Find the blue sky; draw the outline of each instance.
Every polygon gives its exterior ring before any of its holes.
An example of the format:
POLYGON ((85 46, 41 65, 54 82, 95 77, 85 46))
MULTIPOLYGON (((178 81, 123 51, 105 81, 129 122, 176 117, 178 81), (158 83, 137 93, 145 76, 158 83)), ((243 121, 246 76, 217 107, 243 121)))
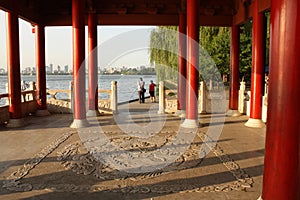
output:
MULTIPOLYGON (((148 49, 149 43, 148 39, 151 31, 154 27, 148 26, 98 26, 98 45, 106 44, 102 54, 98 52, 101 66, 104 67, 110 66, 114 67, 121 66, 134 67, 142 65, 149 65, 149 60, 148 49), (122 52, 122 55, 106 55, 110 52, 115 52, 118 48, 127 49, 127 53, 122 52), (131 44, 135 44, 139 40, 145 40, 140 45, 140 47, 135 46, 136 49, 131 49, 131 44), (114 40, 116 37, 120 39, 118 45, 114 40), (109 45, 111 42, 116 44, 112 45, 109 45), (135 34, 131 33, 135 32, 135 34), (105 62, 101 61, 105 60, 105 62)), ((46 65, 52 63, 55 68, 58 65, 62 66, 67 65, 72 66, 72 27, 46 27, 46 65)), ((26 21, 19 19, 20 41, 20 61, 21 67, 35 66, 35 36, 32 32, 32 26, 26 21)), ((5 13, 0 9, 0 68, 6 68, 7 64, 6 47, 6 34, 5 13)), ((87 27, 86 29, 86 39, 87 37, 87 27)), ((86 41, 86 47, 87 45, 87 39, 86 41)))

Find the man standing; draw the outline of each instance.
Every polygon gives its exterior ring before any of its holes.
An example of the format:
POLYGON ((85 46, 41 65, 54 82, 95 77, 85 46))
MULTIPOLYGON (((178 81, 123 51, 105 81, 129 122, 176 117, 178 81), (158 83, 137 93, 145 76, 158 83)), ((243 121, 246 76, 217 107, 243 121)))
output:
POLYGON ((145 90, 144 92, 145 88, 144 90, 145 83, 141 77, 140 79, 137 83, 138 87, 139 104, 140 103, 145 103, 144 96, 144 94, 145 90))

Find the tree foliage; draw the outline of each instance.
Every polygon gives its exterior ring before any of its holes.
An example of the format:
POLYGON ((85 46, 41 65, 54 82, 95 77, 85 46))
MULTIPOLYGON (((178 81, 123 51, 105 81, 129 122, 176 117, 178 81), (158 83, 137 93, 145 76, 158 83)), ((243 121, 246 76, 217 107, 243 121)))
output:
POLYGON ((229 44, 230 40, 229 33, 229 28, 225 27, 200 27, 200 36, 199 40, 200 46, 200 61, 199 65, 200 70, 200 74, 205 81, 212 80, 220 80, 220 74, 227 73, 229 72, 230 56, 230 49, 229 44))
MULTIPOLYGON (((216 74, 216 68, 220 74, 230 74, 230 27, 201 27, 199 37, 200 48, 199 49, 199 71, 202 79, 214 79, 213 74, 216 74)), ((150 41, 150 62, 156 66, 156 72, 158 76, 158 80, 171 80, 175 81, 177 77, 178 59, 177 53, 178 49, 178 38, 177 27, 173 26, 166 26, 164 27, 160 26, 152 31, 150 41)), ((240 78, 244 77, 247 81, 251 79, 252 55, 252 22, 251 20, 240 26, 241 31, 240 36, 240 78)), ((267 27, 266 50, 266 65, 268 65, 269 49, 269 22, 267 27)), ((270 14, 266 12, 267 22, 269 21, 270 14)))
POLYGON ((156 72, 158 81, 163 80, 171 80, 175 82, 177 80, 178 58, 177 53, 178 49, 178 45, 177 41, 178 39, 177 30, 177 26, 160 26, 151 31, 150 46, 150 63, 155 65, 156 72))

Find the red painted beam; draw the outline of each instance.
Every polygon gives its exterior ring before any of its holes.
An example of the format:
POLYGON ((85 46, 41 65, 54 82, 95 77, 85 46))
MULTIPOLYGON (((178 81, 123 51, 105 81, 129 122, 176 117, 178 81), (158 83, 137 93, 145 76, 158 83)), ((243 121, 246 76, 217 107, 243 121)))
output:
POLYGON ((240 31, 239 26, 232 26, 231 29, 231 36, 230 55, 230 86, 229 105, 229 109, 234 110, 238 110, 238 100, 239 80, 239 55, 240 31))
POLYGON ((187 3, 187 60, 187 80, 186 103, 187 108, 186 111, 186 119, 191 120, 198 120, 198 100, 199 78, 199 36, 198 13, 199 0, 188 0, 187 3))
MULTIPOLYGON (((166 25, 172 25, 176 26, 179 25, 179 15, 156 15, 134 14, 119 15, 115 14, 97 14, 97 24, 100 25, 147 25, 151 26, 166 25)), ((199 15, 199 25, 204 26, 231 26, 233 20, 232 16, 207 16, 199 15)), ((44 17, 44 23, 48 26, 71 26, 71 16, 65 15, 50 15, 44 17)))
POLYGON ((180 110, 185 110, 186 108, 186 104, 185 100, 186 94, 186 49, 187 48, 186 41, 187 37, 186 36, 186 14, 181 12, 179 20, 178 45, 178 92, 177 109, 180 110))
POLYGON ((13 119, 19 119, 22 117, 21 104, 21 87, 20 70, 20 66, 19 43, 19 26, 18 17, 17 13, 13 12, 7 12, 6 15, 6 20, 7 42, 7 53, 8 75, 8 86, 9 104, 9 108, 10 118, 13 119))
POLYGON ((46 110, 47 108, 47 104, 46 83, 46 79, 45 60, 45 27, 41 25, 37 25, 35 26, 35 30, 36 38, 35 36, 36 42, 36 67, 37 65, 36 71, 36 75, 37 85, 36 83, 37 89, 37 99, 38 109, 41 110, 46 110))
POLYGON ((18 13, 19 18, 20 18, 34 24, 38 24, 41 23, 42 19, 42 18, 38 9, 39 8, 33 5, 31 7, 25 4, 29 3, 27 1, 15 0, 1 0, 0 3, 0 9, 5 11, 7 12, 16 11, 16 13, 18 13), (18 5, 18 8, 15 8, 15 5, 18 5))
MULTIPOLYGON (((0 0, 0 9, 7 11, 12 11, 14 3, 19 5, 18 13, 20 18, 24 19, 34 24, 40 24, 42 23, 46 26, 72 26, 72 17, 68 8, 72 4, 62 3, 55 6, 63 6, 63 9, 59 9, 54 6, 50 7, 47 5, 52 5, 49 0, 45 3, 41 1, 30 1, 30 2, 23 0, 0 0), (50 8, 51 12, 48 12, 50 8)), ((170 8, 169 13, 157 14, 151 13, 146 14, 149 8, 145 7, 141 7, 143 14, 126 14, 127 11, 122 14, 105 14, 101 11, 97 13, 100 14, 99 20, 99 24, 108 25, 178 25, 179 13, 174 12, 174 8, 170 8)), ((236 1, 237 3, 236 8, 238 8, 237 13, 233 16, 224 15, 222 16, 207 16, 199 13, 199 20, 199 25, 206 26, 230 26, 240 24, 252 17, 252 4, 245 6, 245 3, 250 1, 236 1)), ((260 12, 269 9, 271 4, 271 0, 260 0, 258 7, 260 12)), ((136 4, 141 5, 137 0, 136 4)), ((112 11, 117 11, 114 7, 112 11)))
POLYGON ((88 16, 88 49, 89 53, 88 58, 88 73, 89 77, 88 84, 89 82, 88 97, 88 106, 89 110, 98 110, 98 75, 97 54, 97 31, 96 14, 94 13, 89 13, 88 16))
MULTIPOLYGON (((253 17, 253 0, 251 4, 249 4, 247 3, 252 1, 237 1, 238 3, 237 7, 240 8, 236 11, 238 12, 233 16, 233 25, 239 25, 253 17)), ((257 6, 258 12, 262 12, 267 10, 270 9, 271 5, 271 0, 260 0, 258 3, 258 8, 257 6)))
POLYGON ((85 91, 85 67, 84 63, 85 55, 85 33, 84 20, 85 0, 72 0, 72 21, 73 43, 73 86, 74 108, 74 119, 79 120, 86 119, 86 108, 85 110, 86 105, 85 96, 86 98, 85 91))
POLYGON ((270 50, 270 69, 269 78, 267 126, 266 135, 266 142, 264 168, 263 185, 262 198, 265 200, 280 200, 284 199, 293 200, 300 200, 300 125, 299 121, 300 117, 299 107, 300 91, 299 83, 300 71, 300 59, 299 61, 300 52, 299 48, 300 44, 300 29, 299 25, 300 17, 300 1, 296 0, 273 0, 271 9, 270 50))
POLYGON ((231 16, 225 15, 227 16, 210 16, 200 15, 199 18, 199 26, 221 26, 228 27, 232 26, 233 17, 231 16))

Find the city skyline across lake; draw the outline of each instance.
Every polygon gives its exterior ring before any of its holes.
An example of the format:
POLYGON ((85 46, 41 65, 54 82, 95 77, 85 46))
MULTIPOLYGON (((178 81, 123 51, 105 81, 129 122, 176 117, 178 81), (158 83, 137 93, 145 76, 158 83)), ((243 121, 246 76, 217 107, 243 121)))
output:
MULTIPOLYGON (((98 60, 104 60, 108 57, 110 57, 109 52, 115 50, 112 48, 124 49, 126 45, 130 50, 126 55, 119 55, 112 60, 106 61, 106 64, 100 66, 106 67, 109 62, 112 67, 121 66, 134 66, 149 65, 149 57, 148 53, 149 41, 144 41, 143 48, 145 49, 134 50, 130 49, 131 44, 135 43, 139 40, 149 39, 150 34, 154 26, 98 26, 98 44, 100 45, 106 42, 110 42, 111 39, 127 33, 131 31, 145 29, 144 34, 134 34, 130 33, 125 37, 129 37, 126 41, 122 41, 117 45, 113 45, 111 50, 102 53, 102 58, 98 60)), ((46 47, 46 65, 50 65, 51 63, 55 66, 59 65, 63 67, 64 65, 72 66, 72 27, 45 27, 46 47)), ((35 34, 32 33, 32 28, 31 24, 19 18, 20 42, 20 68, 33 67, 35 66, 35 34)), ((6 46, 6 35, 5 12, 0 10, 0 68, 7 69, 6 46)), ((86 28, 86 51, 87 53, 87 26, 86 28)))

